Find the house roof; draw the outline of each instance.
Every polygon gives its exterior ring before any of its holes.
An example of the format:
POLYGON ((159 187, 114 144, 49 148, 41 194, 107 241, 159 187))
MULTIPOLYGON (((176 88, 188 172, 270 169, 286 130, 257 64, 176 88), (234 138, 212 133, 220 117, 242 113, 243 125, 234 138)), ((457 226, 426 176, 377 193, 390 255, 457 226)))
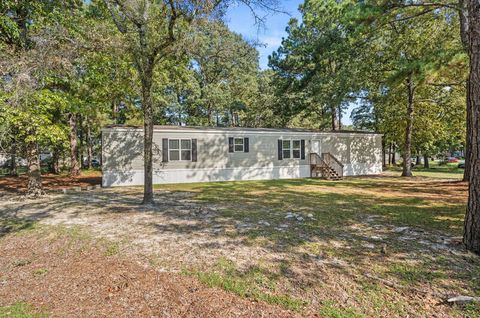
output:
MULTIPOLYGON (((315 129, 293 128, 259 128, 237 127, 219 127, 197 126, 189 126, 167 125, 155 125, 153 130, 184 131, 195 131, 218 132, 253 132, 266 133, 270 132, 275 133, 318 133, 353 134, 376 134, 380 135, 380 133, 370 131, 354 130, 325 130, 315 129)), ((119 128, 128 129, 143 129, 143 126, 129 125, 109 125, 104 128, 111 129, 119 128)))

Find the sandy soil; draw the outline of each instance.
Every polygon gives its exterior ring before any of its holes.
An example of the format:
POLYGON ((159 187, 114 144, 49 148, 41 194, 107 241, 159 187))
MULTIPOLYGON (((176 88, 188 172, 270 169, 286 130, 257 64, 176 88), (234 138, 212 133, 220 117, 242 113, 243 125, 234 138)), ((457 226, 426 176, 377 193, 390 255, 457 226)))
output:
POLYGON ((11 235, 0 242, 0 306, 21 302, 32 304, 38 309, 51 315, 62 317, 219 317, 295 317, 295 314, 277 307, 240 298, 230 293, 214 288, 207 288, 191 278, 170 273, 163 273, 128 259, 117 256, 107 256, 102 249, 85 241, 49 235, 30 234, 24 235, 11 235))

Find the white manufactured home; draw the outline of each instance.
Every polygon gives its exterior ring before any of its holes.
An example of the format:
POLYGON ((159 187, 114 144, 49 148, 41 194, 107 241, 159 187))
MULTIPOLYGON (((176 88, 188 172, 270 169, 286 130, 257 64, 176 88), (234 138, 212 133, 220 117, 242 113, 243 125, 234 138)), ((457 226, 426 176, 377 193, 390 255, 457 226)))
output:
MULTIPOLYGON (((161 126, 155 126, 153 138, 153 184, 241 180, 252 180, 321 177, 336 179, 348 176, 380 174, 382 170, 382 160, 381 135, 367 132, 343 131, 328 132, 302 129, 273 129, 161 126)), ((128 126, 110 126, 102 129, 102 156, 103 170, 102 185, 107 186, 142 185, 144 180, 143 157, 143 128, 128 126)))

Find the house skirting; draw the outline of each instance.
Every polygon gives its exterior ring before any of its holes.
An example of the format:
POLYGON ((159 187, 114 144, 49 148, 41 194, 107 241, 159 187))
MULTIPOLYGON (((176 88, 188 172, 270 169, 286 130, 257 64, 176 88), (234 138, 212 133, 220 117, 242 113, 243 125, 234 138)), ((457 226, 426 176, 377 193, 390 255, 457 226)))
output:
MULTIPOLYGON (((294 166, 258 167, 216 168, 176 169, 158 169, 153 171, 153 184, 159 184, 185 183, 204 182, 227 181, 256 180, 285 179, 302 178, 310 177, 310 165, 298 165, 294 166)), ((115 186, 143 185, 144 179, 144 174, 143 170, 130 170, 126 171, 108 170, 102 172, 102 186, 106 187, 115 186)), ((354 164, 346 164, 344 167, 344 176, 367 175, 378 174, 382 172, 381 164, 373 164, 358 163, 354 164)))

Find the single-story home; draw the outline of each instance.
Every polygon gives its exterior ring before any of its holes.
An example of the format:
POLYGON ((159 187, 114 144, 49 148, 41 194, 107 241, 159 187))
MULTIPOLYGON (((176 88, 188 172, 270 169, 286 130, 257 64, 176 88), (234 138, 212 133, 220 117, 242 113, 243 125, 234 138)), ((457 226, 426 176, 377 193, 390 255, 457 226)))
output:
MULTIPOLYGON (((155 126, 153 136, 153 184, 219 181, 323 177, 331 179, 338 179, 347 176, 378 174, 382 172, 382 157, 381 134, 359 131, 325 131, 302 129, 285 129, 198 127, 176 126, 155 126)), ((112 125, 102 129, 102 185, 107 186, 142 185, 144 181, 143 140, 143 127, 112 125)))

